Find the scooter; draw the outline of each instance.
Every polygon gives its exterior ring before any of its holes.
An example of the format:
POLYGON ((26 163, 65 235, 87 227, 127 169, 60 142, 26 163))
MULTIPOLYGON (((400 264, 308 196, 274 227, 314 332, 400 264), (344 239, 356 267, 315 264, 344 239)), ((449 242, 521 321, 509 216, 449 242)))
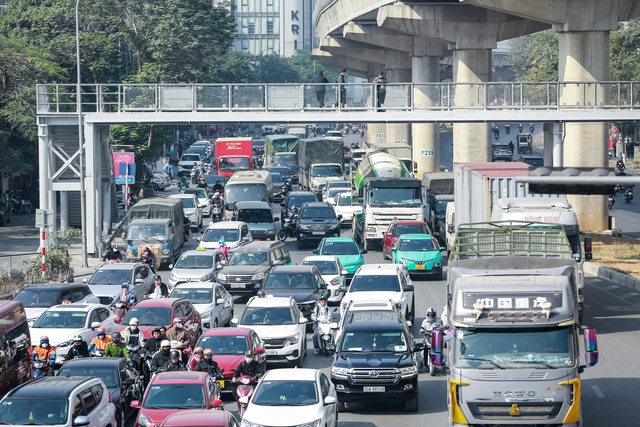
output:
POLYGON ((126 315, 130 308, 130 306, 124 302, 120 301, 119 301, 114 304, 113 305, 113 310, 115 315, 121 319, 123 319, 126 315))
POLYGON ((615 168, 616 169, 620 172, 623 172, 626 166, 622 160, 617 160, 615 168))
POLYGON ((140 371, 140 362, 139 362, 141 355, 141 347, 142 346, 138 345, 133 346, 128 344, 126 347, 128 351, 130 360, 134 365, 137 370, 140 371))
POLYGON ((45 368, 48 364, 45 362, 40 360, 37 360, 33 361, 34 372, 33 375, 35 379, 41 376, 53 376, 53 370, 51 369, 45 369, 45 368))
POLYGON ((615 203, 615 199, 614 196, 610 194, 608 197, 608 208, 610 211, 615 203))
POLYGON ((319 334, 319 343, 318 341, 319 349, 326 355, 324 356, 329 356, 329 351, 326 345, 331 343, 335 344, 335 331, 338 325, 332 320, 325 321, 319 322, 317 326, 319 334))
POLYGON ((499 138, 500 137, 499 132, 494 132, 494 139, 497 141, 499 138))
POLYGON ((191 181, 193 184, 197 184, 198 172, 198 168, 195 166, 191 169, 190 174, 191 181))
POLYGON ((248 405, 248 403, 255 389, 256 383, 257 385, 258 378, 247 376, 249 375, 243 375, 237 378, 238 386, 236 387, 235 394, 237 402, 237 412, 239 417, 242 417, 248 405))
POLYGON ((428 369, 430 376, 435 376, 436 370, 436 366, 432 362, 430 356, 431 345, 432 335, 432 330, 420 330, 423 335, 424 350, 423 351, 423 365, 428 369))
POLYGON ((298 216, 291 217, 286 217, 281 229, 278 234, 277 238, 284 243, 287 237, 294 238, 296 237, 297 229, 296 221, 298 216))
POLYGON ((510 134, 510 125, 508 122, 505 126, 505 131, 507 135, 510 134))
POLYGON ((519 123, 518 128, 519 133, 522 133, 523 129, 523 125, 521 123, 520 125, 519 123))
POLYGON ((630 203, 633 199, 633 191, 632 187, 627 187, 624 192, 624 199, 626 203, 630 203))
POLYGON ((359 129, 359 133, 361 137, 364 137, 364 129, 359 129))
POLYGON ((531 124, 530 125, 529 129, 531 134, 532 133, 533 133, 535 128, 533 123, 531 124))

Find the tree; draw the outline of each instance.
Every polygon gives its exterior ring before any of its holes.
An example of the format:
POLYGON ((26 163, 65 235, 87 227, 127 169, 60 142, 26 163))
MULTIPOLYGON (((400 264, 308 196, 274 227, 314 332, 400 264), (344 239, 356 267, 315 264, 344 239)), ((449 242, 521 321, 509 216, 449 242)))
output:
POLYGON ((513 47, 509 56, 509 61, 516 72, 516 79, 521 81, 538 82, 552 82, 558 80, 558 50, 559 46, 557 34, 549 30, 544 31, 518 38, 515 46, 513 47))
POLYGON ((636 81, 640 80, 640 17, 627 22, 620 23, 618 31, 612 32, 610 39, 610 53, 611 61, 610 65, 611 73, 611 80, 616 81, 636 81))

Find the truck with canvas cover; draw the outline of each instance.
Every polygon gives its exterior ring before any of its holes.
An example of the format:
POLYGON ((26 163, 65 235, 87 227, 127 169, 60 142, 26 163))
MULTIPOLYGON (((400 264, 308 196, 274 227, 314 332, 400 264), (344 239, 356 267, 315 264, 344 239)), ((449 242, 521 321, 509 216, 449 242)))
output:
POLYGON ((298 167, 296 161, 296 153, 298 145, 298 136, 292 135, 269 135, 265 137, 265 164, 267 168, 273 165, 283 165, 287 167, 289 177, 293 183, 298 182, 298 167))
POLYGON ((344 151, 342 142, 334 139, 323 137, 303 139, 298 140, 297 163, 299 170, 299 182, 302 189, 312 191, 317 195, 321 194, 322 190, 326 185, 328 180, 339 180, 343 179, 344 151))
POLYGON ((403 162, 396 157, 385 152, 376 151, 365 153, 356 171, 351 168, 350 175, 352 198, 358 197, 361 202, 362 210, 354 212, 352 228, 356 242, 362 242, 365 249, 370 250, 373 244, 381 243, 384 234, 393 220, 407 220, 424 221, 424 210, 422 206, 421 184, 419 180, 411 177, 403 162))
POLYGON ((517 143, 516 147, 518 153, 532 153, 532 135, 529 133, 525 133, 523 134, 517 134, 516 139, 517 143))
POLYGON ((585 366, 579 363, 580 356, 576 272, 576 266, 569 242, 561 226, 550 224, 506 221, 489 223, 463 224, 458 227, 450 256, 444 321, 447 331, 445 338, 443 330, 433 331, 431 356, 435 365, 442 365, 445 339, 448 343, 446 350, 449 369, 447 381, 449 426, 514 426, 519 425, 582 426, 580 375, 586 367, 595 365, 599 360, 595 330, 586 328, 582 331, 584 336, 585 366))
MULTIPOLYGON (((443 171, 445 172, 424 172, 422 178, 423 198, 425 201, 425 216, 428 224, 432 230, 439 230, 439 222, 444 218, 447 204, 453 200, 454 188, 454 176, 453 172, 443 171)), ((439 240, 444 244, 444 240, 439 240)))
POLYGON ((235 172, 241 171, 254 170, 252 137, 234 137, 232 138, 216 138, 215 145, 216 167, 218 175, 228 177, 232 176, 235 172))

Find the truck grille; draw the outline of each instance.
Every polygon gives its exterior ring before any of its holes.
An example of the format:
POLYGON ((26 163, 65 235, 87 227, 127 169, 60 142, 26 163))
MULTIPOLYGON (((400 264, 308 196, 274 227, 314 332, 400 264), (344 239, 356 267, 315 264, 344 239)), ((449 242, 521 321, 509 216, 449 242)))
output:
POLYGON ((274 339, 263 339, 263 341, 265 348, 280 348, 284 347, 285 339, 286 338, 278 338, 274 339))
POLYGON ((482 420, 538 420, 538 421, 555 419, 558 415, 562 406, 562 402, 514 402, 499 402, 491 403, 487 402, 477 403, 468 402, 469 409, 475 418, 482 420), (510 415, 510 411, 513 404, 517 404, 520 411, 520 416, 515 416, 510 415))
POLYGON ((398 220, 418 220, 418 215, 408 215, 386 214, 373 214, 374 220, 379 227, 383 227, 386 230, 395 217, 398 220))
POLYGON ((398 382, 400 378, 394 369, 354 369, 351 375, 353 384, 394 384, 398 382))
POLYGON ((238 283, 249 284, 251 281, 251 275, 227 275, 227 283, 232 284, 240 284, 238 283))

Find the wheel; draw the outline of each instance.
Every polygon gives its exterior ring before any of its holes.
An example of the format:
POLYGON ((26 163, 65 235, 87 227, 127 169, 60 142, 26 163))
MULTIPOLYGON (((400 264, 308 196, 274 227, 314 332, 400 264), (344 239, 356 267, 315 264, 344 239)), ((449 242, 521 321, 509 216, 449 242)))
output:
POLYGON ((407 400, 405 400, 405 411, 408 412, 417 412, 418 410, 418 395, 416 394, 411 398, 407 400))
POLYGON ((297 239, 297 249, 304 249, 305 245, 304 242, 299 239, 297 239))
POLYGON ((429 372, 430 376, 435 376, 436 372, 436 366, 430 362, 429 363, 429 372))
POLYGON ((338 413, 339 412, 345 412, 346 410, 346 402, 338 400, 337 399, 336 405, 338 413))
POLYGON ((277 239, 278 237, 278 240, 283 242, 285 241, 287 236, 286 234, 286 230, 282 229, 281 229, 278 234, 277 239))
POLYGON ((126 417, 124 409, 120 407, 121 408, 117 408, 117 426, 120 427, 126 427, 126 417))
POLYGON ((244 411, 244 409, 238 401, 237 407, 237 411, 239 419, 240 418, 242 418, 244 411))
POLYGON ((152 187, 155 192, 159 191, 159 188, 157 184, 156 183, 152 183, 152 187))

